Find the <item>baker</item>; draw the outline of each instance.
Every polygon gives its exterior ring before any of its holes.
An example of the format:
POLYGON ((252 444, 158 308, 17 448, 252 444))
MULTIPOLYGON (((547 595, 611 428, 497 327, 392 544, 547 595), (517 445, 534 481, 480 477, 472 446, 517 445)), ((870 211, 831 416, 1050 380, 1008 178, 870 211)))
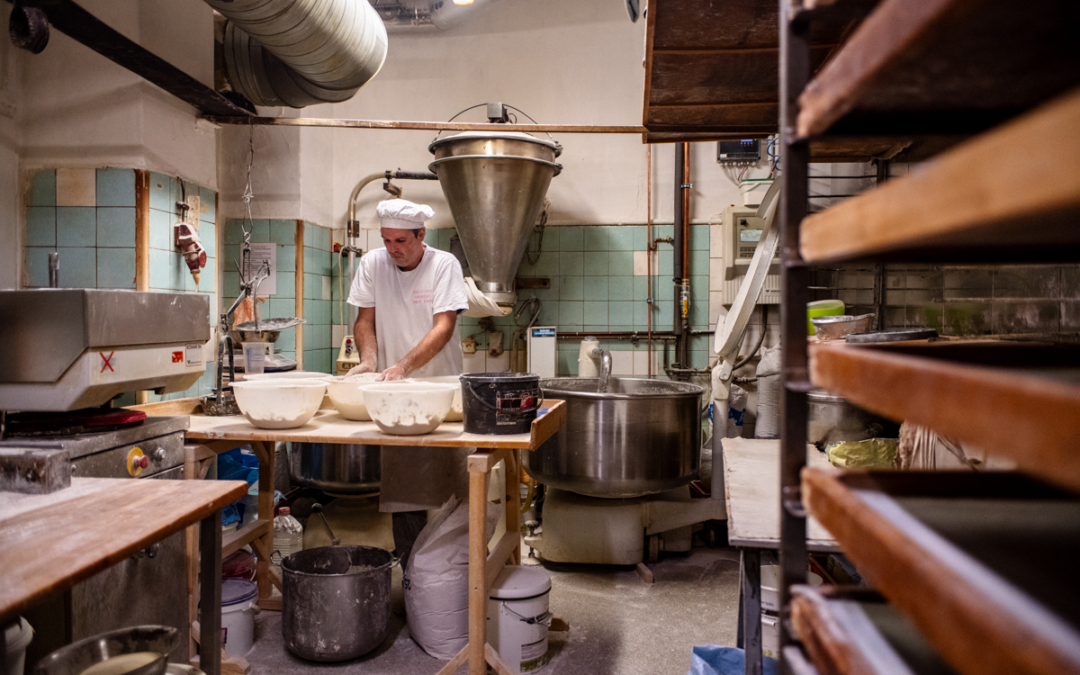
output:
MULTIPOLYGON (((361 360, 348 374, 381 373, 379 380, 395 380, 411 377, 458 375, 463 371, 463 354, 456 331, 458 314, 468 309, 468 296, 461 266, 452 254, 425 245, 425 222, 435 216, 431 207, 394 198, 377 204, 384 247, 362 255, 347 301, 360 309, 353 332, 361 360)), ((468 481, 465 463, 469 448, 440 448, 409 446, 381 446, 380 511, 392 513, 395 545, 404 570, 417 535, 426 523, 426 509, 438 508, 452 495, 467 496, 468 481)))

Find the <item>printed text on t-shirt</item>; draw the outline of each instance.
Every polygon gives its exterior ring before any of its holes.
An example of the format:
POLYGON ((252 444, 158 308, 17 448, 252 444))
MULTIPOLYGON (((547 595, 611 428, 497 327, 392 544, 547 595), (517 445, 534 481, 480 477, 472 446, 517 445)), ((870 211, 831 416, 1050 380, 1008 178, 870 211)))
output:
POLYGON ((413 290, 413 304, 416 305, 427 304, 429 305, 433 303, 433 290, 413 290))

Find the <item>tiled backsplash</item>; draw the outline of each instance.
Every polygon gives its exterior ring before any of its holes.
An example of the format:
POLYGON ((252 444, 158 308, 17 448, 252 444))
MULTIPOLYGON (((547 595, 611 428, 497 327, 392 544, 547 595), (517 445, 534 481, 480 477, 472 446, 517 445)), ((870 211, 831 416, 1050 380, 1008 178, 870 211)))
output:
MULTIPOLYGON (((1008 335, 1037 334, 1068 341, 1080 341, 1080 265, 972 266, 889 265, 884 270, 884 323, 887 328, 929 327, 949 336, 1008 335)), ((875 270, 848 268, 815 271, 815 298, 836 297, 850 305, 849 313, 874 311, 875 270)))
MULTIPOLYGON (((301 327, 303 338, 303 368, 310 371, 333 372, 336 351, 331 334, 333 295, 336 291, 336 270, 333 266, 332 239, 331 230, 303 221, 303 270, 302 293, 305 323, 301 327)), ((277 245, 276 292, 259 305, 260 317, 285 318, 296 316, 296 259, 296 229, 300 224, 296 219, 255 219, 249 225, 252 243, 273 243, 277 245)), ((239 274, 234 261, 239 261, 243 236, 243 220, 227 219, 224 233, 226 270, 223 275, 223 298, 229 305, 239 293, 239 274)), ((274 350, 291 359, 296 359, 296 329, 289 328, 281 332, 274 350)))
MULTIPOLYGON (((671 243, 660 243, 653 276, 644 261, 648 227, 639 225, 591 226, 549 226, 544 230, 541 254, 532 265, 526 257, 518 271, 519 277, 550 278, 550 289, 518 290, 519 302, 534 295, 544 304, 535 325, 555 325, 560 332, 647 331, 650 307, 647 301, 651 280, 653 297, 652 316, 654 331, 671 331, 675 306, 672 276, 673 255, 671 243)), ((710 225, 692 225, 690 247, 691 299, 690 314, 692 329, 710 328, 709 284, 710 225)), ((467 372, 496 372, 509 368, 509 353, 513 331, 528 324, 528 316, 523 315, 493 318, 495 330, 503 332, 506 351, 496 358, 486 353, 486 340, 476 318, 460 318, 460 338, 476 335, 478 353, 465 356, 467 372)), ((643 338, 635 343, 625 340, 601 340, 601 345, 613 353, 613 370, 618 375, 646 376, 648 369, 647 343, 643 338)), ((579 341, 560 341, 558 375, 577 375, 579 341)), ((709 365, 709 336, 703 335, 692 338, 691 366, 701 368, 709 365)), ((455 229, 431 229, 425 237, 428 244, 448 252, 455 229)), ((654 341, 653 375, 663 375, 663 342, 654 341)), ((367 250, 382 247, 378 229, 367 231, 367 250)), ((653 226, 653 238, 672 237, 672 225, 653 226)), ((539 236, 531 235, 530 250, 536 250, 539 236)))
MULTIPOLYGON (((67 288, 136 289, 136 170, 120 168, 77 169, 41 169, 30 176, 25 198, 26 218, 23 286, 29 288, 48 287, 48 253, 59 252, 59 286, 67 288)), ((151 291, 198 293, 210 296, 212 323, 216 314, 216 195, 212 190, 158 173, 149 175, 149 286, 151 291), (204 208, 200 214, 199 234, 209 259, 197 286, 173 241, 173 225, 179 220, 176 204, 183 195, 199 195, 204 208)), ((213 368, 208 368, 207 373, 190 390, 167 395, 163 398, 176 398, 206 394, 213 388, 213 368)))

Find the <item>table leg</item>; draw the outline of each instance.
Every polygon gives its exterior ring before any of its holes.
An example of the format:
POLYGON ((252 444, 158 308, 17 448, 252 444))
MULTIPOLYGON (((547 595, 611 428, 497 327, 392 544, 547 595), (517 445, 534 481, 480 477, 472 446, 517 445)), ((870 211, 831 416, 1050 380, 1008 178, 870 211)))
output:
POLYGON ((762 675, 763 669, 761 611, 760 562, 760 550, 751 548, 740 548, 742 615, 745 650, 745 675, 762 675))
POLYGON ((221 665, 221 584, 222 538, 221 511, 217 510, 200 522, 199 533, 200 540, 201 622, 200 643, 201 647, 200 668, 206 675, 220 675, 221 665))
POLYGON ((469 602, 468 611, 469 623, 468 668, 469 675, 485 675, 487 668, 485 652, 486 636, 486 606, 487 585, 486 581, 487 544, 485 535, 487 496, 490 472, 470 472, 469 477, 469 602))
MULTIPOLYGON (((521 511, 520 504, 520 466, 518 450, 510 450, 505 456, 506 476, 505 485, 506 525, 507 533, 520 533, 521 529, 520 522, 521 511)), ((519 542, 511 556, 511 563, 521 565, 521 547, 519 542)))
MULTIPOLYGON (((259 459, 259 481, 258 518, 267 520, 271 524, 266 533, 260 538, 263 550, 272 552, 274 550, 273 535, 274 503, 274 464, 275 442, 252 442, 252 447, 259 459)), ((256 578, 260 602, 271 597, 272 593, 272 583, 270 579, 271 562, 268 557, 259 555, 257 559, 256 578)))

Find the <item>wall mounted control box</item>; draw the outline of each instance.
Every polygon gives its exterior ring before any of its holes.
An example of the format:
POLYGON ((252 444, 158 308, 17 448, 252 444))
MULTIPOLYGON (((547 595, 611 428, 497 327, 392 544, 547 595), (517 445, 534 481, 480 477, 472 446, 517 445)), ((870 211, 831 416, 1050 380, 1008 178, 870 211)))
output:
POLYGON ((717 150, 717 162, 724 163, 755 163, 761 160, 760 140, 755 139, 744 140, 718 141, 717 150))
POLYGON ((555 326, 533 326, 527 332, 527 369, 529 373, 538 375, 542 378, 553 378, 557 376, 557 331, 555 326))
MULTIPOLYGON (((727 306, 733 303, 762 235, 764 223, 762 219, 757 217, 757 208, 730 206, 724 211, 723 222, 722 250, 721 252, 724 269, 722 293, 722 303, 727 306)), ((780 296, 779 262, 774 258, 757 304, 779 304, 780 296)))

